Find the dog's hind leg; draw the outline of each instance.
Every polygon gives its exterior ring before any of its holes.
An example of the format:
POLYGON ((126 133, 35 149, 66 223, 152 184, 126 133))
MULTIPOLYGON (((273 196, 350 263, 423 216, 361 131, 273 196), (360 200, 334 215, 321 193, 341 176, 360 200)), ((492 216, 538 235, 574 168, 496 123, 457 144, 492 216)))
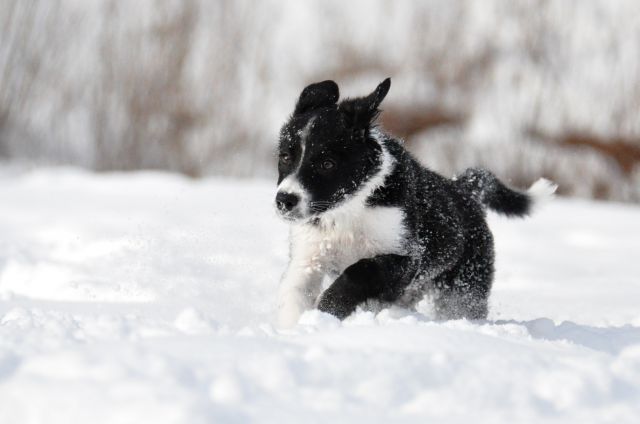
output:
POLYGON ((370 299, 376 299, 388 302, 396 300, 406 286, 410 283, 415 272, 411 257, 393 254, 387 254, 363 259, 348 267, 322 295, 318 304, 318 309, 332 314, 340 319, 344 319, 353 312, 359 304, 370 299))
POLYGON ((483 293, 476 293, 469 291, 444 290, 440 288, 434 298, 434 302, 436 319, 442 320, 463 319, 463 318, 473 320, 486 319, 488 314, 488 296, 483 293))
POLYGON ((493 278, 493 251, 490 247, 482 249, 474 249, 472 254, 464 256, 460 266, 436 278, 433 285, 435 289, 434 298, 434 305, 437 319, 486 319, 488 314, 488 301, 493 278))

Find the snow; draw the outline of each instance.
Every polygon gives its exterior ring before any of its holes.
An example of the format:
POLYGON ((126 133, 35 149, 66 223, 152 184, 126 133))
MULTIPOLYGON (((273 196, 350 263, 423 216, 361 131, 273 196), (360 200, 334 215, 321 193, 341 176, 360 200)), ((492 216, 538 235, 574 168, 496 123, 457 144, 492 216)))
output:
POLYGON ((275 182, 220 179, 191 180, 160 173, 112 174, 95 175, 75 170, 45 169, 0 174, 0 423, 60 423, 363 422, 519 422, 637 423, 640 419, 640 207, 561 199, 545 204, 531 218, 517 221, 490 215, 497 251, 497 272, 488 322, 432 321, 428 301, 422 301, 416 313, 400 309, 361 310, 343 322, 317 311, 306 312, 293 330, 278 330, 273 323, 277 283, 287 263, 287 228, 274 214, 275 182))

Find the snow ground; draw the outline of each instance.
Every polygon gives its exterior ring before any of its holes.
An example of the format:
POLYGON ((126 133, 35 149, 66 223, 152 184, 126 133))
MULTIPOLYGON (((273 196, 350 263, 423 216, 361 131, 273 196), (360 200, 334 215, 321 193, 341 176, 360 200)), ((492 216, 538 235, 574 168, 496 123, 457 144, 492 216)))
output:
POLYGON ((431 321, 427 301, 415 313, 397 309, 359 312, 342 323, 315 311, 305 314, 296 328, 280 332, 271 325, 277 283, 287 261, 287 227, 276 219, 271 206, 275 183, 212 179, 193 181, 160 173, 94 175, 72 170, 41 170, 24 174, 0 173, 0 423, 70 423, 355 422, 499 422, 640 423, 640 207, 558 199, 528 220, 516 221, 490 216, 497 244, 497 275, 488 322, 431 321))

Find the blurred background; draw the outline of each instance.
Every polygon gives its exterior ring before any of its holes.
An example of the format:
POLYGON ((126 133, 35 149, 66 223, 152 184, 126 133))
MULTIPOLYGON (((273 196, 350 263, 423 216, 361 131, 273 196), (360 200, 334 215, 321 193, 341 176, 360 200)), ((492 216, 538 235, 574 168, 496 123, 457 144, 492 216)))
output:
POLYGON ((525 187, 541 175, 558 182, 563 195, 631 202, 640 202, 640 3, 636 0, 518 0, 346 1, 144 0, 3 0, 0 4, 0 162, 7 166, 73 165, 99 171, 166 170, 191 176, 274 177, 277 133, 306 83, 332 78, 339 83, 343 97, 367 94, 386 76, 392 77, 392 89, 383 106, 382 122, 385 128, 404 139, 407 145, 425 164, 449 176, 469 166, 485 166, 515 186, 525 187))

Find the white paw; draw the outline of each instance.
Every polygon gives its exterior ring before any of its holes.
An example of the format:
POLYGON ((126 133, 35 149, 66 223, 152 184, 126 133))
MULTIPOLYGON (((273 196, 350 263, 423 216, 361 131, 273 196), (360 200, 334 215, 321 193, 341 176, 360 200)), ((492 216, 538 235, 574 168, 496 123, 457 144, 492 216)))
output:
POLYGON ((283 328, 292 328, 297 324, 300 317, 304 311, 304 307, 299 302, 290 300, 285 302, 281 302, 278 310, 277 323, 278 327, 283 328))

